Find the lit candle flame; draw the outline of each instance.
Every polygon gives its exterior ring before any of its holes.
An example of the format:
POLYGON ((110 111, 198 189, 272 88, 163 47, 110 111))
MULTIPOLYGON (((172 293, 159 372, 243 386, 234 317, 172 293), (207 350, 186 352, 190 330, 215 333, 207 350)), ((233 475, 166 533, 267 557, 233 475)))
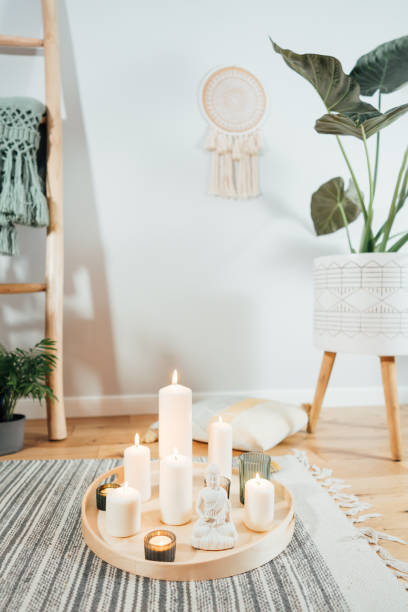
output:
POLYGON ((218 418, 218 422, 221 423, 223 422, 222 416, 219 416, 218 418))
POLYGON ((122 488, 126 489, 128 486, 128 481, 125 481, 122 486, 122 488))
POLYGON ((256 473, 256 477, 255 478, 258 485, 261 484, 260 477, 259 473, 256 473))
POLYGON ((173 449, 173 453, 174 459, 178 459, 178 449, 176 447, 173 449))
POLYGON ((140 444, 140 440, 139 435, 137 432, 135 435, 135 446, 139 446, 140 444))
POLYGON ((176 369, 173 371, 172 378, 172 384, 178 384, 178 373, 176 369))

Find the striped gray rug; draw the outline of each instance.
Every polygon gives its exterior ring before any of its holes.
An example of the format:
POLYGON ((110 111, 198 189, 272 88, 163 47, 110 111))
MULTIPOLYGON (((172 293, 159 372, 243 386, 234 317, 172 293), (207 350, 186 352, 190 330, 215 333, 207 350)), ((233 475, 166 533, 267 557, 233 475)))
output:
POLYGON ((96 476, 118 465, 119 460, 102 460, 34 461, 6 461, 0 464, 0 526, 0 575, 1 609, 12 611, 22 610, 41 611, 46 610, 83 611, 108 610, 166 611, 179 610, 221 611, 244 610, 307 610, 332 611, 349 609, 337 585, 302 522, 298 520, 292 542, 286 551, 273 561, 254 571, 229 579, 201 582, 168 582, 136 577, 108 565, 93 554, 83 542, 80 523, 80 511, 81 501, 86 489, 96 476))
POLYGON ((0 462, 0 609, 6 611, 111 611, 128 610, 146 612, 198 611, 203 612, 226 611, 305 611, 334 612, 352 609, 347 602, 321 553, 301 518, 297 518, 294 536, 288 548, 274 560, 255 570, 232 578, 198 582, 166 582, 138 577, 119 570, 100 560, 85 545, 81 535, 80 512, 81 500, 89 484, 100 474, 118 465, 120 460, 106 459, 102 460, 8 461, 0 462))

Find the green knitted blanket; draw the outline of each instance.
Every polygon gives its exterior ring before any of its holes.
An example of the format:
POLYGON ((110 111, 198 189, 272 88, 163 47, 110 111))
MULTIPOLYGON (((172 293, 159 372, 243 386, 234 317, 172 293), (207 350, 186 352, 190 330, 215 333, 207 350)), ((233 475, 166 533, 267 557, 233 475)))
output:
POLYGON ((49 226, 48 207, 45 192, 46 146, 46 134, 45 125, 41 123, 46 107, 40 102, 33 98, 0 98, 0 254, 9 255, 19 254, 15 224, 37 227, 49 226))

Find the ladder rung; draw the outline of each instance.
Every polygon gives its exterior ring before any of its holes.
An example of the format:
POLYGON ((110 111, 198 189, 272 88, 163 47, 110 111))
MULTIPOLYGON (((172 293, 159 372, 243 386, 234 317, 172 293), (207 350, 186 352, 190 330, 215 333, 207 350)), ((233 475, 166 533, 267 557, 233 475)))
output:
POLYGON ((0 46, 21 47, 29 48, 38 47, 43 47, 45 42, 41 39, 26 37, 17 36, 3 35, 0 34, 0 46))
POLYGON ((15 284, 0 283, 0 294, 14 294, 31 293, 42 292, 46 290, 46 283, 13 283, 15 284))

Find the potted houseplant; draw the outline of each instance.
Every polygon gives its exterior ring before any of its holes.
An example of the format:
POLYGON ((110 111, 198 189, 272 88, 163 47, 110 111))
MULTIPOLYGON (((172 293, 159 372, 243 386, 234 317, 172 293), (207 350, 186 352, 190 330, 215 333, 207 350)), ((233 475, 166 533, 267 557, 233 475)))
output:
POLYGON ((30 397, 34 400, 41 400, 46 397, 55 398, 52 390, 47 384, 47 378, 55 366, 56 358, 54 354, 55 348, 55 342, 49 339, 43 339, 32 348, 25 350, 18 348, 13 351, 8 351, 0 344, 0 455, 17 452, 23 448, 25 415, 13 413, 18 399, 30 397))
POLYGON ((273 48, 284 60, 288 66, 311 83, 321 98, 327 112, 315 122, 315 131, 334 136, 350 175, 350 183, 346 189, 343 179, 338 176, 327 181, 316 190, 311 199, 311 214, 317 235, 332 233, 344 228, 350 254, 319 257, 314 263, 315 302, 314 332, 316 345, 326 351, 374 354, 378 356, 408 354, 408 255, 400 250, 408 245, 408 230, 394 236, 393 227, 396 218, 408 200, 408 148, 403 152, 401 166, 396 172, 396 181, 386 218, 379 222, 374 216, 374 207, 380 155, 380 131, 404 115, 408 110, 408 103, 382 112, 381 105, 383 95, 393 92, 408 82, 408 35, 383 44, 360 58, 349 75, 344 73, 340 62, 334 57, 308 53, 302 55, 281 48, 271 40, 273 48), (342 140, 343 135, 360 139, 367 169, 367 188, 364 196, 360 178, 356 176, 342 140), (362 220, 360 245, 352 244, 348 225, 358 219, 362 220), (360 95, 372 96, 377 92, 377 106, 361 100, 360 95), (373 160, 370 156, 367 142, 372 137, 376 138, 373 160))

